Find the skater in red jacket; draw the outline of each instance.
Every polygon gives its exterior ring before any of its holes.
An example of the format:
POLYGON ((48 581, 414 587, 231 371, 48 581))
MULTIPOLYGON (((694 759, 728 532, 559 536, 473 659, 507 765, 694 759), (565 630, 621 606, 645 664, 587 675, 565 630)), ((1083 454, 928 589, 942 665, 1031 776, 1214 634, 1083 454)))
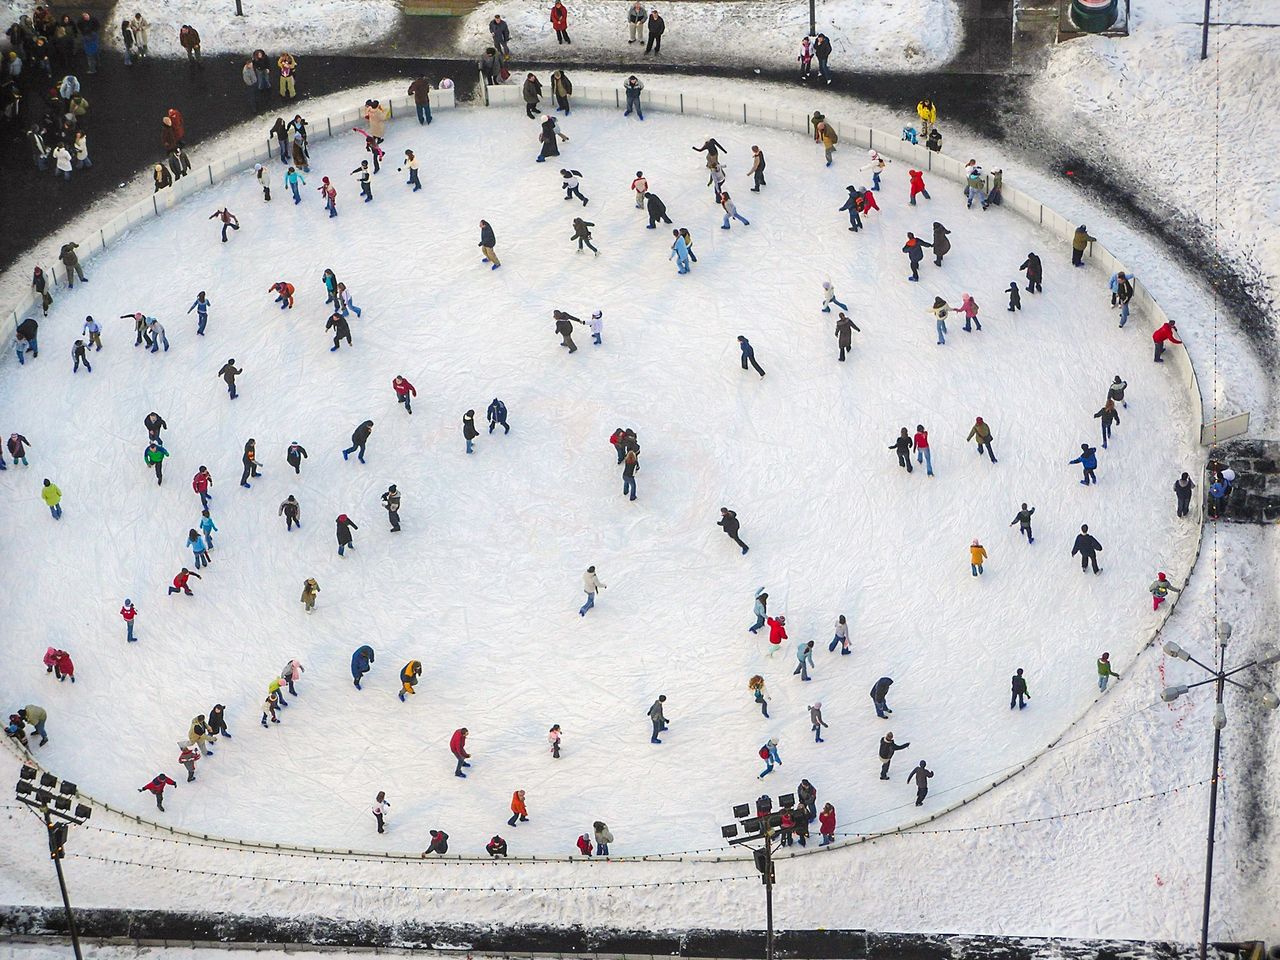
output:
POLYGON ((593 848, 591 838, 586 834, 582 834, 577 839, 576 844, 582 856, 591 857, 593 848))
POLYGON ((194 596, 188 585, 189 578, 194 576, 198 579, 203 579, 200 575, 191 571, 184 567, 174 579, 168 590, 169 595, 180 592, 184 593, 188 596, 194 596))
POLYGON ((830 843, 834 840, 834 835, 836 824, 836 813, 832 804, 827 803, 822 810, 818 817, 822 839, 819 845, 824 846, 830 843))
POLYGON ((1165 343, 1182 344, 1181 340, 1177 338, 1176 321, 1170 320, 1155 331, 1152 337, 1154 344, 1154 362, 1164 362, 1162 356, 1165 350, 1165 343))
POLYGON ((923 172, 915 169, 909 169, 910 195, 910 205, 916 205, 916 198, 917 194, 923 194, 926 200, 931 199, 923 181, 923 172))
POLYGON ((152 792, 155 796, 158 809, 164 813, 163 800, 163 792, 167 786, 172 786, 176 788, 177 784, 165 774, 161 773, 156 775, 156 777, 146 785, 138 790, 138 792, 152 792))
POLYGON ((785 616, 779 616, 776 618, 767 618, 766 622, 769 627, 769 642, 771 646, 769 653, 772 657, 779 649, 783 640, 788 639, 788 635, 785 628, 785 616))
POLYGON ((466 774, 462 772, 462 768, 471 766, 466 760, 471 756, 466 750, 466 741, 469 731, 466 727, 455 730, 450 739, 449 747, 456 760, 455 776, 465 778, 466 774))
POLYGON ((393 379, 392 386, 397 398, 397 402, 405 405, 407 413, 412 414, 411 403, 411 398, 416 396, 416 388, 402 375, 398 375, 393 379))

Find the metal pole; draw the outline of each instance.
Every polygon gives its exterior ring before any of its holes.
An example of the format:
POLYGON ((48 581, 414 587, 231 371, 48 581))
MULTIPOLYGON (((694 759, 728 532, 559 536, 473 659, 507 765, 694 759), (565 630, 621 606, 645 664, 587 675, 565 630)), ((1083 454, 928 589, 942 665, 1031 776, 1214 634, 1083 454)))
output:
MULTIPOLYGON (((815 0, 809 0, 809 14, 810 36, 816 35, 816 21, 815 0)), ((1206 12, 1208 4, 1209 0, 1206 0, 1206 12)), ((1206 13, 1206 24, 1207 22, 1207 11, 1206 13)), ((1207 25, 1206 27, 1206 35, 1207 33, 1207 25)))
POLYGON ((48 832, 50 851, 54 864, 63 902, 74 954, 76 960, 83 960, 79 943, 78 934, 61 864, 61 859, 55 855, 52 830, 53 826, 51 817, 47 807, 43 811, 45 824, 48 832))
MULTIPOLYGON (((1221 730, 1215 725, 1208 831, 1206 860, 1200 960, 1207 960, 1211 896, 1212 890, 1212 873, 1216 826, 1216 810, 1218 790, 1221 737, 1221 730)), ((1226 684, 1221 661, 1225 654, 1225 648, 1221 648, 1216 703, 1222 705, 1226 684)))
POLYGON ((768 820, 766 820, 765 839, 765 861, 766 909, 766 960, 774 960, 773 906, 772 902, 773 868, 771 855, 772 847, 772 833, 768 820))
POLYGON ((1205 0, 1204 9, 1202 40, 1201 60, 1207 59, 1208 53, 1208 47, 1211 0, 1205 0))
POLYGON ((242 5, 241 0, 235 0, 236 16, 244 16, 242 9, 242 5))

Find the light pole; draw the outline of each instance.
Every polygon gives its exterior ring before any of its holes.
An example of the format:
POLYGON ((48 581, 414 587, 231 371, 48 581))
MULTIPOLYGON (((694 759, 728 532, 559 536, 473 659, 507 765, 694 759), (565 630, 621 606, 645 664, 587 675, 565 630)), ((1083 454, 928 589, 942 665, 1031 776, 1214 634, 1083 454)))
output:
POLYGON ((1280 661, 1280 653, 1228 669, 1225 664, 1226 645, 1232 634, 1232 626, 1224 621, 1219 624, 1217 634, 1218 664, 1216 669, 1199 661, 1174 641, 1166 641, 1162 647, 1166 655, 1185 661, 1193 662, 1209 674, 1211 678, 1192 684, 1182 684, 1165 687, 1161 693, 1162 701, 1172 702, 1192 689, 1213 683, 1216 688, 1216 705, 1213 720, 1214 733, 1205 874, 1200 959, 1206 960, 1207 956, 1212 885, 1212 874, 1215 839, 1221 739, 1226 723, 1224 696, 1227 683, 1248 692, 1268 709, 1276 709, 1280 704, 1280 697, 1265 687, 1245 684, 1230 678, 1245 671, 1270 665, 1280 661))
POLYGON ((1208 53, 1209 26, 1210 24, 1210 10, 1211 0, 1205 0, 1204 7, 1204 14, 1203 21, 1201 61, 1207 59, 1208 53))
MULTIPOLYGON (((728 840, 730 845, 748 844, 762 841, 761 847, 753 847, 753 860, 766 888, 766 960, 774 960, 774 944, 772 890, 775 880, 772 851, 777 829, 780 825, 783 814, 773 812, 773 799, 768 795, 761 795, 755 802, 755 816, 751 814, 752 804, 736 804, 733 809, 734 817, 741 822, 743 835, 739 837, 739 824, 722 825, 722 837, 728 840)), ((794 794, 779 795, 778 803, 780 809, 794 808, 794 794)))
POLYGON ((816 35, 816 21, 815 0, 809 0, 809 24, 810 26, 809 35, 812 36, 816 35))
POLYGON ((242 9, 242 4, 241 0, 235 0, 236 16, 244 16, 242 9))
POLYGON ((50 857, 54 862, 75 959, 82 960, 78 934, 61 865, 69 824, 81 825, 90 817, 92 810, 86 804, 77 803, 73 813, 71 807, 72 799, 78 793, 76 784, 58 778, 48 773, 40 773, 35 766, 23 764, 16 788, 16 799, 36 811, 42 818, 47 831, 50 857), (39 773, 39 785, 35 782, 39 773))

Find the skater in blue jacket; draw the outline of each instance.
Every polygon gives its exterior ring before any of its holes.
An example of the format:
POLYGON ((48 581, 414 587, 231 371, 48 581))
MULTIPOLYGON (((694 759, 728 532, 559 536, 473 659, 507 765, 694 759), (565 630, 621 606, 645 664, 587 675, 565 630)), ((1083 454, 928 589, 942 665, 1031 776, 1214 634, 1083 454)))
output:
POLYGON ((369 671, 375 657, 373 648, 368 645, 362 645, 354 651, 351 661, 351 669, 354 685, 358 689, 362 689, 361 682, 363 675, 369 671))
POLYGON ((1096 448, 1090 446, 1086 443, 1081 443, 1082 452, 1080 456, 1070 461, 1069 464, 1081 464, 1083 475, 1079 482, 1083 485, 1097 484, 1096 474, 1097 460, 1096 448))

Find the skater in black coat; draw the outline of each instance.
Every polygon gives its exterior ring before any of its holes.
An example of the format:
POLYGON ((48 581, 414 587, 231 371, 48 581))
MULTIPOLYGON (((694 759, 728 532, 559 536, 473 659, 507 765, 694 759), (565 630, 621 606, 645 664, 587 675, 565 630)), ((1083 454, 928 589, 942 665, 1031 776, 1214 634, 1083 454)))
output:
POLYGON ((836 324, 835 335, 838 341, 839 355, 838 360, 845 363, 846 353, 851 352, 851 331, 862 331, 841 311, 836 324))
POLYGON ((888 774, 891 762, 896 751, 902 750, 910 747, 910 743, 896 744, 893 738, 893 732, 888 732, 880 742, 878 754, 882 762, 880 774, 880 780, 889 780, 890 778, 888 774))
POLYGON ((660 221, 668 224, 672 223, 664 203, 657 195, 651 192, 645 192, 645 197, 649 218, 648 229, 656 229, 656 223, 660 221))
POLYGON ((888 714, 893 712, 887 705, 887 692, 894 682, 890 677, 880 677, 871 689, 870 694, 876 709, 877 717, 886 718, 888 714))
POLYGON ((1040 259, 1036 254, 1029 252, 1025 261, 1018 268, 1026 272, 1027 285, 1026 290, 1031 293, 1042 292, 1042 264, 1040 259))
POLYGON ((444 831, 436 830, 429 831, 431 839, 428 848, 422 855, 423 858, 432 853, 442 855, 447 853, 448 849, 448 836, 444 831))
POLYGON ((474 422, 475 413, 473 409, 469 409, 464 415, 462 419, 462 430, 466 446, 466 454, 473 454, 473 442, 479 435, 474 422))
POLYGON ((336 519, 336 532, 339 556, 344 556, 345 547, 350 546, 354 548, 353 538, 351 531, 359 529, 357 524, 345 514, 340 514, 336 519))
POLYGON ((555 321, 554 331, 562 337, 562 346, 567 347, 570 354, 578 350, 572 338, 572 322, 584 323, 581 320, 565 312, 558 310, 553 310, 553 317, 555 321))
POLYGON ((1009 301, 1008 312, 1020 311, 1022 309, 1020 291, 1017 282, 1013 280, 1007 289, 1009 296, 1009 301))
POLYGON ((352 435, 352 446, 343 450, 344 461, 349 459, 349 455, 358 450, 358 459, 361 463, 365 462, 364 457, 366 445, 374 425, 372 420, 365 420, 354 431, 352 435))
POLYGON ((1030 699, 1026 680, 1025 680, 1023 668, 1018 668, 1011 679, 1011 697, 1010 710, 1014 709, 1015 703, 1020 710, 1025 708, 1025 700, 1030 699))
POLYGON ((161 442, 160 435, 161 430, 168 429, 168 425, 160 415, 156 412, 152 411, 144 418, 144 425, 147 429, 150 441, 158 443, 161 442))
POLYGON ((1082 572, 1086 572, 1091 563, 1095 575, 1101 572, 1097 564, 1097 553, 1102 550, 1102 546, 1093 536, 1089 534, 1087 525, 1082 525, 1080 534, 1076 538, 1071 552, 1072 556, 1080 555, 1082 572))
POLYGON ((739 537, 740 522, 735 512, 723 506, 720 511, 722 517, 716 524, 722 527, 727 536, 739 546, 744 556, 750 548, 739 537))
POLYGON ((300 474, 300 468, 301 460, 308 457, 307 451, 296 440, 287 447, 286 459, 289 465, 294 468, 296 474, 300 474))
POLYGON ((905 468, 908 473, 913 472, 910 454, 913 448, 913 442, 907 428, 902 427, 899 435, 888 448, 896 452, 900 466, 905 468))
POLYGON ((923 258, 923 248, 933 246, 932 244, 916 237, 914 233, 908 232, 906 241, 901 251, 908 255, 911 272, 911 276, 907 279, 913 282, 919 282, 919 266, 923 258))
POLYGON ((225 706, 221 704, 216 704, 209 712, 207 719, 207 727, 208 731, 211 736, 220 736, 231 740, 232 736, 227 728, 225 718, 225 706))
POLYGON ((259 474, 256 458, 256 441, 251 438, 245 443, 242 454, 242 477, 240 483, 242 487, 249 488, 248 479, 256 478, 259 474))
POLYGON ((1195 485, 1187 472, 1183 472, 1179 480, 1175 481, 1174 490, 1177 502, 1177 517, 1189 516, 1190 502, 1195 485))
POLYGON ((331 315, 326 324, 325 329, 334 331, 333 338, 333 345, 330 349, 333 353, 339 349, 341 340, 345 339, 349 346, 353 346, 349 324, 346 319, 340 313, 336 312, 331 315))
POLYGON ((939 222, 934 221, 933 226, 933 243, 935 266, 943 266, 943 259, 952 247, 948 238, 950 231, 939 222))
POLYGON ((286 520, 286 528, 289 532, 295 525, 300 527, 300 505, 294 496, 291 494, 281 503, 277 514, 284 516, 286 520))
POLYGON ((227 386, 230 398, 235 399, 238 395, 236 388, 235 381, 236 376, 242 374, 243 370, 236 367, 234 358, 230 358, 218 372, 218 375, 223 379, 227 386))

